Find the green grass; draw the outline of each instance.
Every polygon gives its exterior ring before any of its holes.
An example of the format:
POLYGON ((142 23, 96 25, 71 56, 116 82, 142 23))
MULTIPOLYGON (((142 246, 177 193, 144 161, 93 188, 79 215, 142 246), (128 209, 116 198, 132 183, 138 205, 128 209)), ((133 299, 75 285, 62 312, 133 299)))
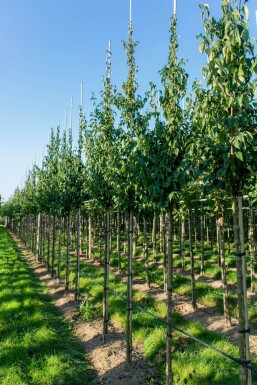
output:
MULTIPOLYGON (((174 385, 182 385, 186 384, 195 385, 203 384, 208 385, 211 380, 213 385, 240 385, 238 365, 234 364, 229 360, 211 350, 179 333, 174 332, 173 337, 174 350, 173 355, 174 381, 174 385)), ((166 326, 154 318, 138 309, 134 308, 133 313, 133 340, 135 344, 141 345, 145 356, 154 363, 164 376, 165 370, 165 350, 166 326)), ((174 312, 173 317, 174 324, 194 336, 238 358, 238 348, 233 345, 228 339, 220 334, 209 331, 198 323, 188 321, 180 315, 174 312)), ((86 298, 90 298, 91 305, 100 308, 102 302, 103 288, 98 282, 103 283, 103 268, 83 261, 82 266, 83 271, 87 274, 94 277, 94 279, 83 278, 81 282, 81 292, 86 298)), ((125 329, 126 323, 126 302, 112 293, 110 293, 109 302, 110 317, 113 323, 117 324, 125 329)), ((133 291, 133 300, 142 307, 164 319, 166 315, 166 307, 164 303, 154 300, 144 293, 133 291)), ((126 292, 126 285, 118 280, 112 273, 110 276, 110 287, 124 296, 126 292)), ((253 384, 257 385, 257 379, 253 384)))
MULTIPOLYGON (((215 385, 239 385, 239 366, 220 355, 198 343, 178 333, 174 333, 173 338, 174 351, 173 355, 174 385, 209 385, 210 381, 215 385)), ((133 313, 133 342, 140 344, 146 357, 154 362, 163 374, 165 370, 165 346, 166 330, 165 326, 149 315, 134 308, 133 313)), ((101 311, 103 292, 103 268, 92 263, 82 262, 81 269, 94 278, 91 279, 82 275, 81 282, 81 293, 86 299, 84 307, 88 306, 82 315, 85 319, 95 318, 101 311)), ((177 326, 196 337, 238 358, 238 349, 223 336, 217 333, 213 333, 202 327, 199 323, 186 321, 180 314, 173 313, 173 321, 177 326)), ((222 300, 222 291, 211 288, 206 282, 196 281, 197 301, 217 309, 221 315, 223 311, 222 300)), ((125 329, 126 323, 126 302, 110 292, 109 303, 110 319, 125 329)), ((133 300, 151 312, 161 317, 166 317, 166 307, 164 303, 155 301, 144 293, 133 291, 133 300)), ((219 257, 205 245, 205 277, 213 280, 220 279, 220 269, 217 264, 219 257)), ((174 277, 174 291, 182 295, 191 296, 190 278, 176 273, 174 277)), ((157 252, 157 259, 159 266, 152 264, 149 269, 151 282, 163 287, 163 271, 161 267, 162 259, 161 253, 157 252)), ((144 262, 136 257, 133 261, 133 267, 134 277, 145 280, 144 262)), ((120 282, 112 273, 110 279, 110 288, 125 296, 126 292, 126 285, 120 282)), ((236 300, 236 295, 230 294, 230 306, 233 316, 237 313, 236 300)), ((198 249, 195 262, 196 272, 200 273, 200 253, 198 249)), ((114 250, 111 257, 111 266, 117 268, 117 255, 114 250)), ((179 256, 174 255, 174 267, 181 269, 182 265, 179 256)), ((235 267, 234 257, 227 256, 227 267, 235 267)), ((227 276, 230 283, 235 283, 236 277, 234 272, 228 272, 227 276)), ((256 310, 250 310, 251 320, 257 323, 256 310)), ((186 270, 190 271, 190 264, 187 252, 186 261, 186 270)), ((122 256, 122 266, 125 271, 126 263, 126 257, 122 256)), ((74 270, 74 256, 70 268, 74 270)), ((257 385, 257 379, 255 374, 253 384, 257 385)), ((72 272, 72 283, 74 280, 74 272, 72 272)), ((150 251, 149 261, 153 255, 150 251)), ((65 268, 65 263, 63 263, 63 273, 65 268)), ((178 251, 177 245, 174 251, 178 251)), ((141 255, 138 249, 137 255, 141 255)), ((115 250, 115 243, 112 248, 115 250)))
POLYGON ((83 385, 90 384, 91 370, 88 363, 85 359, 85 354, 81 345, 75 338, 68 324, 64 322, 57 309, 55 308, 45 290, 31 271, 18 248, 4 228, 0 225, 0 350, 0 384, 5 385, 58 385, 62 383, 66 385, 83 385))

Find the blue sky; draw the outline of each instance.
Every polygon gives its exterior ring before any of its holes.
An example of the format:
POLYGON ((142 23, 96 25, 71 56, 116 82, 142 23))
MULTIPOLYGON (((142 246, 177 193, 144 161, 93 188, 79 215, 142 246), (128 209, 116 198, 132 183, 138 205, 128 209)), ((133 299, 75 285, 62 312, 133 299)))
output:
MULTIPOLYGON (((91 108, 90 98, 93 91, 98 94, 101 89, 105 66, 106 49, 109 38, 112 42, 112 79, 118 88, 127 77, 126 58, 121 42, 127 38, 127 30, 129 15, 129 0, 2 0, 0 6, 0 45, 1 49, 0 76, 0 194, 6 199, 11 195, 17 185, 21 186, 25 179, 25 175, 35 160, 40 161, 45 150, 51 127, 56 127, 60 118, 62 129, 64 125, 65 108, 70 106, 70 98, 74 97, 74 130, 77 125, 78 108, 80 101, 80 83, 84 82, 84 98, 85 110, 88 115, 91 108)), ((169 34, 169 18, 173 11, 173 0, 133 0, 133 14, 134 36, 139 42, 136 52, 136 61, 139 67, 138 80, 142 93, 146 90, 149 82, 159 83, 159 71, 166 62, 168 52, 169 34)), ((179 56, 188 59, 187 71, 190 76, 190 82, 196 77, 201 78, 201 67, 206 59, 198 51, 199 41, 195 38, 202 30, 198 0, 177 0, 178 33, 180 37, 179 56)), ((256 0, 249 0, 251 36, 257 37, 257 30, 255 16, 256 0)), ((221 0, 208 0, 212 15, 218 18, 221 0)))

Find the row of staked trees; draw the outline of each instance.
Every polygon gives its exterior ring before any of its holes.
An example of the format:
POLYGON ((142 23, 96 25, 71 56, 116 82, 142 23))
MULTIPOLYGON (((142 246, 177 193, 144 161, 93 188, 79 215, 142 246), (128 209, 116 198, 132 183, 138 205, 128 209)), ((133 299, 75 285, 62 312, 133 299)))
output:
MULTIPOLYGON (((243 0, 239 6, 236 0, 221 0, 221 17, 217 20, 211 16, 208 5, 201 6, 205 34, 200 35, 200 51, 209 58, 203 69, 204 82, 194 81, 191 97, 188 92, 185 61, 178 58, 177 14, 171 17, 169 50, 167 63, 160 72, 162 91, 150 82, 149 91, 143 96, 138 94, 137 69, 135 58, 136 42, 134 38, 132 20, 129 22, 127 42, 123 42, 127 57, 128 74, 120 92, 111 82, 111 44, 107 50, 107 63, 100 100, 94 99, 93 110, 88 118, 84 117, 82 100, 80 107, 79 140, 74 146, 72 128, 61 133, 60 126, 52 130, 49 145, 41 166, 33 165, 23 188, 16 190, 13 196, 5 205, 4 210, 13 229, 18 223, 20 234, 26 240, 28 228, 35 234, 32 247, 39 257, 44 251, 39 242, 44 231, 48 238, 47 267, 60 279, 61 239, 66 227, 66 263, 65 286, 69 290, 70 233, 72 213, 77 212, 77 266, 75 298, 79 300, 79 281, 81 246, 81 213, 86 213, 89 229, 95 211, 104 213, 105 255, 104 313, 103 334, 108 333, 108 320, 109 268, 111 248, 110 229, 111 213, 115 214, 117 227, 117 246, 120 254, 120 222, 124 218, 127 238, 127 361, 132 361, 132 283, 134 216, 142 217, 144 232, 144 249, 147 281, 147 224, 161 215, 168 228, 163 231, 167 234, 164 266, 165 288, 167 295, 167 368, 167 385, 172 384, 172 340, 173 238, 174 217, 179 215, 183 224, 186 216, 189 221, 189 232, 192 232, 192 203, 197 200, 208 200, 210 208, 218 213, 218 220, 225 314, 229 324, 229 317, 226 304, 227 296, 224 245, 224 211, 229 204, 232 209, 234 246, 237 274, 237 293, 239 313, 239 346, 240 360, 250 363, 249 334, 246 280, 246 268, 242 203, 243 194, 252 197, 249 204, 254 204, 257 165, 256 78, 257 62, 248 26, 248 10, 243 0), (50 226, 52 230, 51 241, 53 246, 50 250, 50 226), (59 248, 55 249, 57 237, 59 241, 59 248), (56 255, 58 264, 55 271, 56 255), (26 222, 27 229, 21 225, 26 222)), ((241 385, 251 385, 251 371, 242 366, 240 370, 241 385)), ((194 289, 194 258, 191 244, 190 251, 191 264, 192 304, 196 309, 194 289)), ((251 257, 252 280, 254 283, 254 253, 251 257)), ((91 248, 90 230, 88 242, 91 248)))

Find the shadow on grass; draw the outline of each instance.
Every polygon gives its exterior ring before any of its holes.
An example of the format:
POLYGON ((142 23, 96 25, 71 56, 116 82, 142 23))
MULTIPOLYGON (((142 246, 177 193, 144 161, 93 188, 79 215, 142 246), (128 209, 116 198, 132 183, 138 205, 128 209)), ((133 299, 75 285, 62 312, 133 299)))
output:
POLYGON ((85 354, 82 346, 72 333, 69 326, 63 319, 58 311, 52 303, 50 297, 44 293, 45 289, 32 272, 18 248, 14 246, 14 242, 4 228, 0 225, 0 269, 1 273, 0 296, 1 305, 0 310, 0 384, 5 385, 18 385, 22 384, 53 385, 63 382, 67 385, 89 384, 91 376, 90 364, 85 359, 85 354))

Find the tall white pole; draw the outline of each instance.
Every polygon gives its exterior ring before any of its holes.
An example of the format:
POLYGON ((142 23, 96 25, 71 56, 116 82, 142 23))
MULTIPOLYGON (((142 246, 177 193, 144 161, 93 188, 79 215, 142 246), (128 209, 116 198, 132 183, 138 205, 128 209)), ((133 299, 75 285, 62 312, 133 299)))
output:
POLYGON ((65 131, 67 131, 67 108, 65 108, 65 131))
POLYGON ((176 17, 177 13, 177 0, 174 0, 174 14, 176 17))
MULTIPOLYGON (((109 40, 108 47, 109 52, 108 55, 110 55, 111 49, 111 40, 109 40)), ((108 76, 110 80, 111 77, 111 69, 109 68, 107 76, 108 76)), ((111 65, 111 57, 110 60, 109 65, 111 65)))
POLYGON ((83 106, 83 82, 81 82, 81 99, 80 102, 82 108, 83 106))
POLYGON ((130 22, 132 22, 132 0, 130 0, 130 22))
POLYGON ((72 130, 72 121, 73 115, 72 117, 73 113, 73 97, 71 97, 71 104, 70 119, 70 127, 72 130))

